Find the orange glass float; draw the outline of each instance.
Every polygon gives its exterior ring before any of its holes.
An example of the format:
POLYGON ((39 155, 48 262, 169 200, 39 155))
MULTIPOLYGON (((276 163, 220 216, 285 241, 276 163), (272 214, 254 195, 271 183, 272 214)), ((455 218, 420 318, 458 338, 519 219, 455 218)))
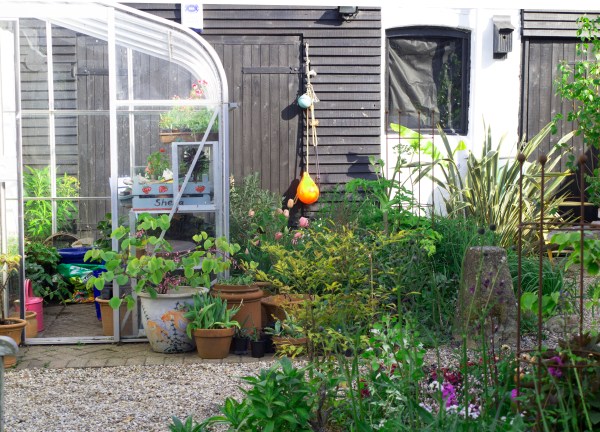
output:
POLYGON ((319 188, 313 180, 308 172, 304 172, 301 180, 297 189, 297 196, 299 200, 303 203, 307 205, 315 203, 318 199, 320 194, 319 188))

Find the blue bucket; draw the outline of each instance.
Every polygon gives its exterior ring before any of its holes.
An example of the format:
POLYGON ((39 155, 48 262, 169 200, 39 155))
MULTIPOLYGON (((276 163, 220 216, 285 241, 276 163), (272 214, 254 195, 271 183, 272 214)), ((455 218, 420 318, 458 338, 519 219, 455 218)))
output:
POLYGON ((65 264, 81 264, 85 263, 84 258, 86 252, 92 248, 89 247, 81 247, 77 248, 64 248, 57 251, 61 257, 60 263, 65 264))

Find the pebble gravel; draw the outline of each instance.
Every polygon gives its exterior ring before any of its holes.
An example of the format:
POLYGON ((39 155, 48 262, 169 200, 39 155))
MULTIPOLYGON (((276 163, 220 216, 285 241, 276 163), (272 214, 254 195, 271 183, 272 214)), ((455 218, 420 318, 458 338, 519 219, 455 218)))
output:
POLYGON ((231 396, 241 400, 240 377, 255 374, 259 369, 268 367, 272 364, 264 361, 244 364, 203 364, 152 366, 134 366, 95 368, 46 369, 42 368, 5 372, 4 420, 6 432, 57 432, 61 431, 144 432, 167 431, 172 415, 184 419, 190 414, 198 421, 219 413, 219 409, 226 397, 231 396))

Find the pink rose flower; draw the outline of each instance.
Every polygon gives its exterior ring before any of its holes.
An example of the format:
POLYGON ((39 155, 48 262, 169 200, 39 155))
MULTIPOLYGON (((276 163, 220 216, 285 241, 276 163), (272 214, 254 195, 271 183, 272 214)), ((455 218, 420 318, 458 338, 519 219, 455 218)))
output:
POLYGON ((283 215, 287 218, 289 218, 289 211, 290 210, 286 209, 283 211, 283 215))
POLYGON ((281 239, 283 237, 283 233, 282 232, 279 232, 275 233, 274 237, 276 241, 281 239))
POLYGON ((299 220, 299 226, 302 228, 307 228, 309 225, 309 219, 305 217, 300 217, 299 220))

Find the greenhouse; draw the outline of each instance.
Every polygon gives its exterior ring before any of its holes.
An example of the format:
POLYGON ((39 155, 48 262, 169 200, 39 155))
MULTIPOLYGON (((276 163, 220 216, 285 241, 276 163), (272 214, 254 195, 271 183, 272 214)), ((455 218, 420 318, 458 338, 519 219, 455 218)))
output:
MULTIPOLYGON (((123 222, 135 227, 138 215, 144 212, 167 214, 173 223, 166 237, 179 249, 189 247, 192 235, 201 229, 219 237, 228 234, 228 118, 229 108, 226 80, 222 66, 212 47, 192 31, 128 7, 100 2, 15 2, 4 2, 1 13, 0 86, 2 118, 0 149, 2 167, 0 177, 0 244, 3 252, 12 248, 33 259, 44 254, 44 246, 54 246, 61 252, 62 272, 69 278, 86 279, 94 268, 83 266, 83 251, 99 239, 111 247, 110 231, 123 222), (84 248, 72 249, 73 243, 84 248)), ((138 337, 137 309, 122 317, 123 331, 117 325, 113 335, 85 334, 87 326, 70 323, 70 332, 28 340, 32 343, 107 341, 138 337)), ((28 301, 25 297, 63 298, 68 301, 88 301, 51 284, 41 293, 34 280, 34 291, 21 292, 12 284, 7 307, 11 308, 15 300, 28 301)), ((20 280, 32 278, 22 266, 20 280)), ((112 288, 114 296, 122 295, 116 282, 112 288)))

